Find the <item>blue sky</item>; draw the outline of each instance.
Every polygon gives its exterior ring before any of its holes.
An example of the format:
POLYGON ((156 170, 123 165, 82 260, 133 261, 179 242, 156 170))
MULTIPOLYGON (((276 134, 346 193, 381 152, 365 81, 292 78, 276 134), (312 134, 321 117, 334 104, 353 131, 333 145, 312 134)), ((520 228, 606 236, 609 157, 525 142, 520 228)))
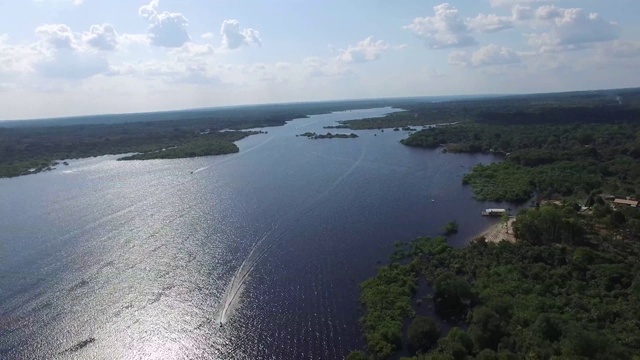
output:
POLYGON ((421 0, 327 0, 323 1, 295 0, 0 0, 0 91, 1 119, 11 119, 90 114, 150 111, 243 104, 385 97, 560 91, 640 86, 640 22, 640 0, 452 0, 448 2, 421 0))

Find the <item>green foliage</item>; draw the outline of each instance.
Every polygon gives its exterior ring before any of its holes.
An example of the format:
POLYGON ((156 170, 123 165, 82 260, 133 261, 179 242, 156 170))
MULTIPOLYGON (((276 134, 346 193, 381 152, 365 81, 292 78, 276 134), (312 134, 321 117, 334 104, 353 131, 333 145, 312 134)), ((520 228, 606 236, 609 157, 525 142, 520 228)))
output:
POLYGON ((569 206, 562 209, 552 206, 544 206, 537 209, 526 209, 519 214, 513 226, 514 234, 518 240, 523 241, 532 245, 557 244, 562 244, 579 245, 583 243, 585 230, 575 212, 569 206))
POLYGON ((407 335, 409 345, 415 352, 425 352, 432 348, 437 342, 440 336, 440 330, 436 322, 431 317, 416 316, 409 327, 407 335))
POLYGON ((455 221, 451 221, 446 225, 444 229, 445 235, 452 235, 458 232, 459 228, 459 226, 457 222, 455 221))
POLYGON ((433 285, 435 291, 434 298, 434 302, 439 315, 446 318, 463 315, 465 314, 474 296, 471 286, 464 278, 461 278, 449 272, 445 272, 436 278, 433 285))
POLYGON ((441 354, 450 356, 456 360, 465 360, 469 354, 473 353, 474 346, 473 341, 469 335, 464 331, 457 327, 453 327, 450 331, 447 336, 440 339, 438 343, 438 346, 435 352, 441 354))
POLYGON ((401 143, 410 146, 434 148, 444 144, 450 152, 479 152, 508 154, 502 162, 486 165, 479 165, 463 178, 463 183, 471 185, 477 198, 481 200, 522 202, 527 200, 535 193, 545 196, 586 196, 594 190, 602 187, 611 191, 622 189, 629 195, 635 195, 636 189, 640 189, 640 165, 636 160, 640 155, 633 150, 640 147, 640 125, 637 121, 640 117, 619 119, 619 123, 613 123, 616 118, 611 118, 611 123, 578 121, 574 116, 557 123, 541 125, 522 123, 511 113, 511 119, 516 125, 502 125, 482 123, 469 123, 423 130, 411 135, 401 143))
POLYGON ((297 135, 297 136, 301 136, 306 137, 309 139, 323 139, 344 138, 356 138, 359 136, 358 135, 354 133, 346 134, 333 134, 329 132, 325 134, 317 134, 314 132, 305 132, 305 133, 297 135))
POLYGON ((497 349, 498 346, 502 337, 506 332, 505 326, 500 317, 497 313, 488 307, 481 306, 474 309, 472 316, 471 324, 469 330, 472 339, 476 347, 480 349, 497 349))
MULTIPOLYGON (((443 108, 443 105, 425 104, 421 107, 413 107, 412 111, 406 111, 391 113, 383 117, 341 121, 341 125, 326 128, 347 128, 355 130, 394 128, 397 132, 401 128, 405 131, 413 131, 409 126, 429 125, 461 121, 465 121, 469 118, 462 114, 451 114, 446 112, 426 114, 422 113, 425 109, 432 107, 443 108)), ((451 107, 450 104, 445 106, 451 107)))
MULTIPOLYGON (((468 332, 455 328, 428 353, 419 355, 414 359, 493 359, 508 360, 521 358, 542 359, 635 359, 640 351, 640 275, 640 210, 628 207, 614 210, 598 195, 607 192, 625 196, 636 196, 640 185, 640 130, 638 107, 615 107, 588 103, 593 100, 582 98, 571 106, 521 105, 510 103, 503 109, 489 106, 482 112, 479 105, 469 111, 476 122, 421 131, 402 141, 406 146, 435 147, 445 144, 450 151, 504 153, 504 162, 477 166, 463 181, 472 186, 477 198, 493 200, 525 201, 535 194, 543 197, 554 196, 564 198, 569 206, 545 206, 520 212, 512 228, 519 242, 492 244, 476 240, 467 248, 423 252, 421 269, 435 290, 434 301, 447 305, 464 304, 460 312, 467 315, 468 332), (584 199, 591 210, 579 214, 578 199, 584 199)), ((435 249, 432 241, 428 248, 435 249)))
POLYGON ((161 159, 166 159, 185 158, 235 153, 240 150, 233 142, 250 135, 256 134, 256 132, 222 132, 202 136, 186 143, 171 148, 141 153, 121 158, 120 160, 138 160, 161 159))
MULTIPOLYGON (((407 265, 394 265, 384 271, 385 275, 404 266, 420 269, 434 288, 434 302, 455 308, 462 303, 460 313, 470 315, 457 318, 468 321, 468 332, 456 327, 438 341, 434 348, 431 341, 426 345, 430 350, 414 359, 444 359, 465 360, 469 358, 487 358, 505 360, 524 358, 552 359, 571 358, 629 359, 640 351, 640 331, 637 321, 640 316, 640 259, 640 243, 634 241, 612 240, 603 241, 599 238, 585 236, 578 245, 564 235, 554 235, 553 230, 574 219, 580 224, 592 218, 580 218, 573 207, 546 207, 528 210, 543 240, 532 243, 522 240, 516 243, 474 244, 462 249, 452 249, 441 239, 420 238, 409 244, 399 243, 397 248, 403 250, 404 257, 418 259, 407 265)), ((385 347, 371 346, 373 338, 367 338, 374 356, 373 349, 398 349, 401 343, 385 347)), ((384 307, 389 311, 396 302, 390 301, 384 307)), ((387 317, 379 317, 379 323, 387 323, 387 317)), ((395 290, 398 286, 391 285, 383 288, 395 290)), ((411 315, 402 315, 396 315, 398 319, 411 315)), ((387 296, 379 293, 380 299, 387 296)), ((399 337, 390 337, 394 342, 399 337)), ((392 281, 384 283, 401 284, 392 281)))
MULTIPOLYGON (((636 319, 640 318, 640 274, 640 244, 636 242, 609 241, 605 242, 587 242, 585 246, 559 245, 534 246, 524 242, 477 245, 450 251, 443 255, 432 255, 423 264, 425 275, 434 282, 440 280, 444 269, 456 269, 455 275, 450 271, 446 278, 456 277, 467 282, 471 278, 472 289, 478 296, 478 305, 474 307, 470 317, 469 330, 475 350, 467 350, 469 355, 487 348, 497 352, 497 358, 512 359, 514 354, 534 356, 543 359, 586 356, 591 358, 630 359, 631 355, 640 352, 640 332, 636 319)), ((450 340, 451 334, 440 341, 433 354, 447 354, 462 359, 463 347, 450 340)))
POLYGON ((363 351, 354 351, 350 353, 349 354, 345 359, 346 360, 367 360, 367 358, 363 351))
POLYGON ((476 356, 476 360, 498 360, 497 355, 494 350, 488 349, 484 349, 476 356))
POLYGON ((415 314, 411 304, 411 299, 417 288, 417 266, 415 262, 405 265, 392 264, 381 268, 376 276, 364 282, 361 286, 362 290, 361 301, 367 310, 361 321, 370 352, 379 358, 386 358, 393 354, 402 344, 402 336, 403 320, 415 314))
POLYGON ((463 184, 470 184, 474 191, 475 196, 478 200, 489 201, 503 201, 522 202, 528 200, 532 195, 534 191, 534 185, 531 181, 531 170, 509 162, 503 162, 487 165, 480 164, 474 167, 471 173, 467 174, 463 177, 463 184))

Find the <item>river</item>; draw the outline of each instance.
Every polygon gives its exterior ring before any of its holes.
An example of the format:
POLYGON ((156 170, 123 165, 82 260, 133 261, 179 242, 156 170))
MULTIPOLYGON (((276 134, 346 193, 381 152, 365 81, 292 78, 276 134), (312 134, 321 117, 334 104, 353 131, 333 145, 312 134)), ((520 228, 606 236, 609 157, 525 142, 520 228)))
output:
POLYGON ((397 142, 408 135, 403 131, 355 131, 359 138, 312 140, 294 135, 306 132, 351 132, 321 128, 341 120, 380 116, 395 109, 382 108, 317 115, 293 121, 239 141, 239 154, 189 159, 140 161, 117 161, 115 156, 73 160, 51 172, 0 180, 0 358, 21 359, 341 359, 351 350, 365 347, 359 324, 358 284, 375 273, 392 252, 394 242, 440 233, 447 222, 456 219, 461 231, 449 241, 455 246, 463 246, 493 220, 480 217, 481 210, 494 204, 475 202, 470 189, 461 185, 461 178, 474 164, 493 162, 492 156, 452 154, 406 147, 397 142))

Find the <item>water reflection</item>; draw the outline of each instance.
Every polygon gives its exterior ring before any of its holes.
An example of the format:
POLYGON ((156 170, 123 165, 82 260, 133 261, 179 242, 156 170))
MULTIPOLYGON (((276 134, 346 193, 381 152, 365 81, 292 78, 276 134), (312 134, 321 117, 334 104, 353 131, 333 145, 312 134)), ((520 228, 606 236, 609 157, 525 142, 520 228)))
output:
POLYGON ((438 233, 441 225, 456 217, 462 229, 455 241, 463 241, 486 224, 486 219, 477 216, 486 205, 470 201, 470 192, 459 185, 463 172, 475 163, 491 161, 490 157, 444 154, 407 148, 396 144, 404 133, 361 131, 358 139, 310 140, 294 136, 301 131, 318 131, 337 120, 382 115, 390 108, 313 116, 240 141, 240 154, 184 160, 116 162, 113 157, 75 161, 60 171, 0 181, 0 195, 4 200, 0 215, 0 239, 5 255, 0 262, 0 357, 39 359, 62 358, 93 359, 270 359, 293 358, 328 359, 341 358, 352 349, 364 346, 358 323, 358 283, 374 273, 378 261, 387 259, 393 241, 438 233), (229 302, 229 289, 235 278, 236 297, 229 302), (220 313, 227 307, 228 313, 220 327, 220 313))

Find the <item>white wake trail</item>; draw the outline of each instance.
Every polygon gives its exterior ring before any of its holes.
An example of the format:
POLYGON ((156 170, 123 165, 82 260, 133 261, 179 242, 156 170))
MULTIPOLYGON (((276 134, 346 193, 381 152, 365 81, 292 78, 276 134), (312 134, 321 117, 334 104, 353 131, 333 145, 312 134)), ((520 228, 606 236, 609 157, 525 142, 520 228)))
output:
POLYGON ((253 261, 251 257, 258 248, 280 223, 283 217, 276 222, 252 248, 251 252, 239 267, 231 281, 223 298, 223 306, 218 321, 221 325, 227 322, 228 318, 232 315, 233 309, 237 308, 238 303, 244 288, 244 284, 253 270, 260 261, 277 242, 280 239, 292 229, 303 219, 315 210, 320 203, 329 199, 328 195, 347 177, 360 165, 367 154, 366 146, 357 161, 348 169, 324 191, 319 195, 307 206, 307 210, 297 217, 294 221, 272 240, 268 244, 253 261))

